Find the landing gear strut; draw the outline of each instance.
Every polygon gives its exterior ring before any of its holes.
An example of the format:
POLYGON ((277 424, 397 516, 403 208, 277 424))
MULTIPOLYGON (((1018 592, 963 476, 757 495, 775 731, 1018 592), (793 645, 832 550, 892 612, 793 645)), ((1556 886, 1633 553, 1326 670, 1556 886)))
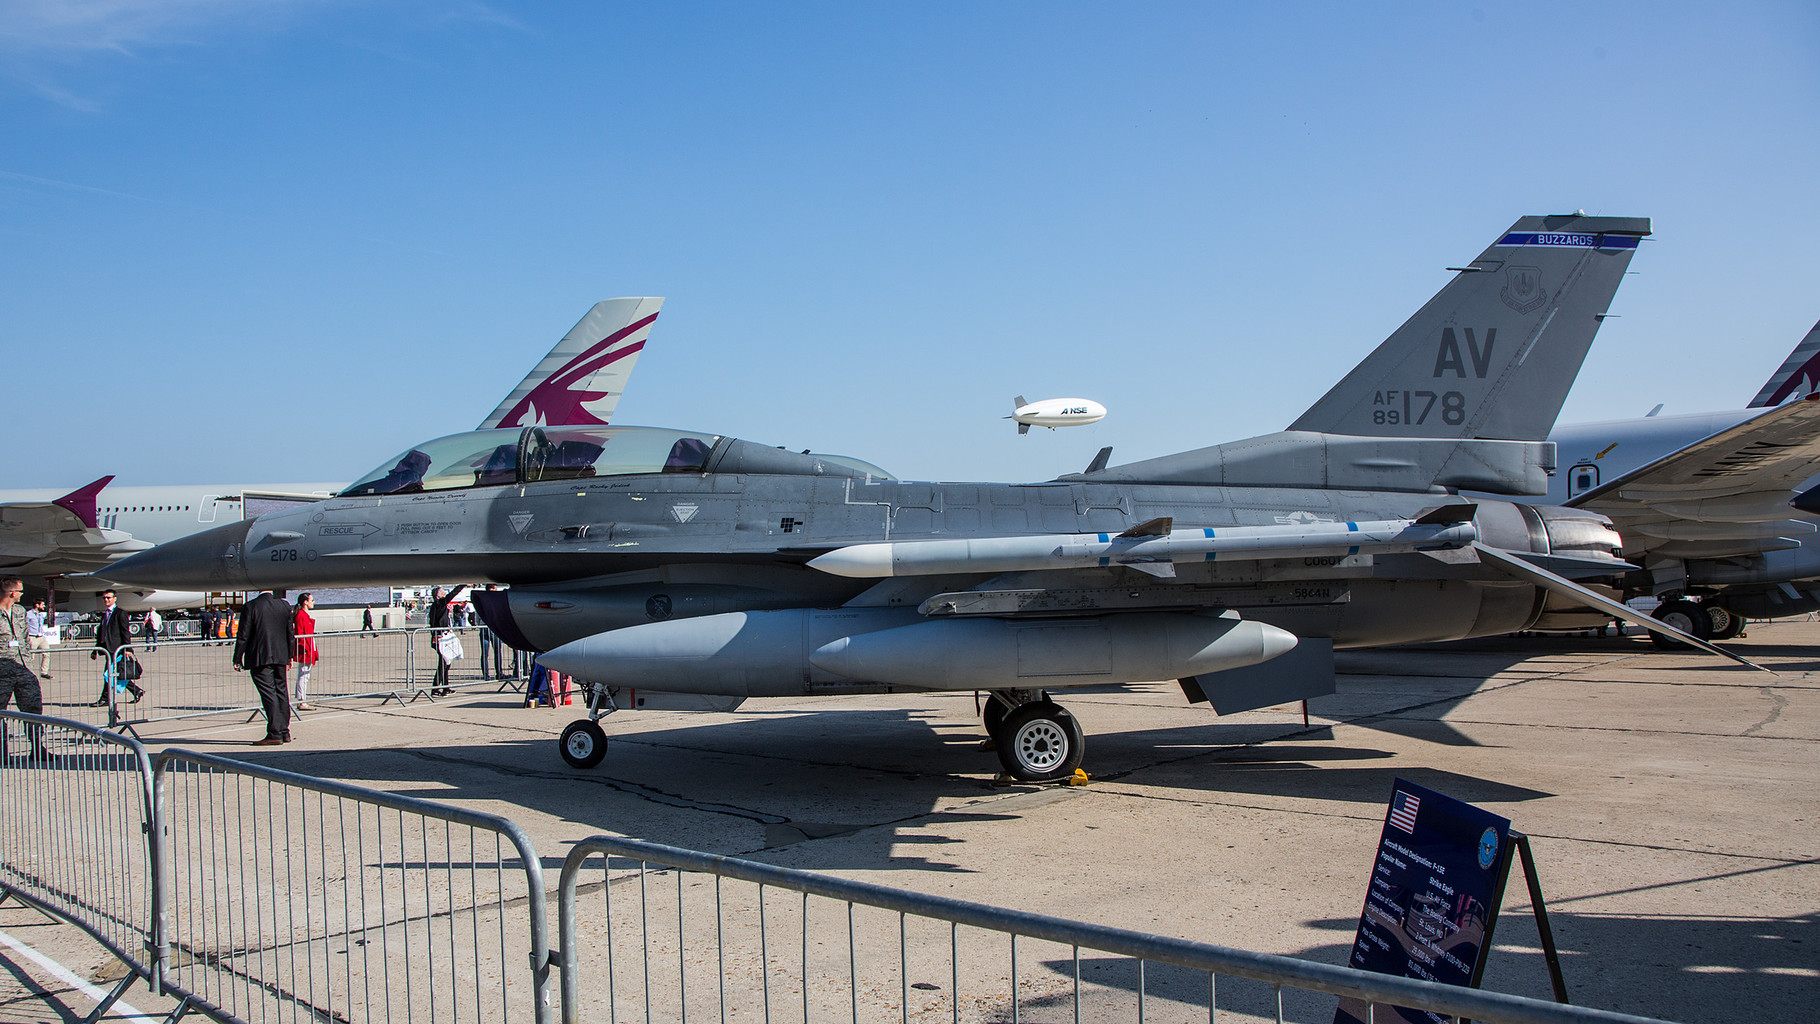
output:
POLYGON ((598 723, 600 718, 618 709, 611 689, 591 682, 581 681, 589 707, 589 717, 570 723, 563 731, 559 740, 559 750, 564 761, 573 768, 586 769, 596 767, 605 758, 608 742, 605 733, 598 723))

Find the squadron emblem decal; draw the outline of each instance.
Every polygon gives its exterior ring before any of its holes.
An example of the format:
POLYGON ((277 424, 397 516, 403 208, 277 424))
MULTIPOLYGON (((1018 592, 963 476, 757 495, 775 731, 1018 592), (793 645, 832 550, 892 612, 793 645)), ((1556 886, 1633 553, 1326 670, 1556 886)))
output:
POLYGON ((689 523, 699 510, 699 506, 691 503, 684 503, 671 506, 670 513, 677 522, 683 524, 689 523))
POLYGON ((1541 272, 1539 268, 1528 266, 1511 266, 1506 269, 1506 283, 1499 296, 1505 304, 1519 314, 1528 314, 1541 306, 1547 300, 1540 283, 1541 272))
POLYGON ((507 520, 514 534, 522 536, 534 518, 534 513, 527 511, 518 511, 510 514, 507 520))

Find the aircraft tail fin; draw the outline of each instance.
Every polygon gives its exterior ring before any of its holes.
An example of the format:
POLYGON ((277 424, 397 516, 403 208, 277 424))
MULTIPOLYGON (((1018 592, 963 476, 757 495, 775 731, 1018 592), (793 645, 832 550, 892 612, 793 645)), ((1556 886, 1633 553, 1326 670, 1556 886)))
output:
POLYGON ((1791 398, 1803 397, 1820 389, 1820 320, 1806 335, 1753 399, 1748 403, 1747 408, 1764 408, 1776 406, 1791 398))
POLYGON ((664 300, 657 297, 628 297, 600 301, 575 325, 480 425, 478 429, 532 425, 579 425, 608 423, 664 300))
POLYGON ((1468 266, 1452 268, 1460 273, 1288 429, 1359 436, 1539 440, 1547 436, 1641 238, 1650 234, 1649 219, 1575 215, 1523 217, 1468 266))

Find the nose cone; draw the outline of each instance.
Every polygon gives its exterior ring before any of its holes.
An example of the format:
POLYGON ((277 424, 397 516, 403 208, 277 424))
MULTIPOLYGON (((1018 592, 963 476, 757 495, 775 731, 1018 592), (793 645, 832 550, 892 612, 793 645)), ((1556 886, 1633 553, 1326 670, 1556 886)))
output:
POLYGON ((163 589, 205 591, 245 590, 250 588, 244 556, 245 542, 251 521, 238 521, 158 545, 110 564, 95 575, 117 584, 163 589))
POLYGON ((1292 633, 1270 624, 1261 624, 1261 637, 1262 661, 1268 661, 1289 652, 1298 645, 1298 637, 1292 633))

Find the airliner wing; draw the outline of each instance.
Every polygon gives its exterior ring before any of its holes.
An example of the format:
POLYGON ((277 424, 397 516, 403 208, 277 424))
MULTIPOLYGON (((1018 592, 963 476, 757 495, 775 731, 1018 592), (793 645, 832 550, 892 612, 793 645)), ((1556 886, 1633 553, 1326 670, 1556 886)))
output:
POLYGON ((1776 541, 1785 532, 1795 488, 1820 472, 1820 398, 1819 394, 1778 407, 1687 446, 1573 498, 1564 504, 1608 515, 1626 539, 1628 547, 1676 557, 1720 557, 1791 545, 1776 541))
POLYGON ((97 527, 96 496, 114 477, 108 475, 53 501, 27 501, 0 503, 0 567, 20 575, 41 576, 88 572, 129 553, 151 547, 149 543, 135 540, 125 532, 97 527))
POLYGON ((664 300, 657 297, 628 297, 600 301, 555 346, 493 412, 481 422, 478 429, 535 425, 569 425, 606 424, 610 419, 664 300))

